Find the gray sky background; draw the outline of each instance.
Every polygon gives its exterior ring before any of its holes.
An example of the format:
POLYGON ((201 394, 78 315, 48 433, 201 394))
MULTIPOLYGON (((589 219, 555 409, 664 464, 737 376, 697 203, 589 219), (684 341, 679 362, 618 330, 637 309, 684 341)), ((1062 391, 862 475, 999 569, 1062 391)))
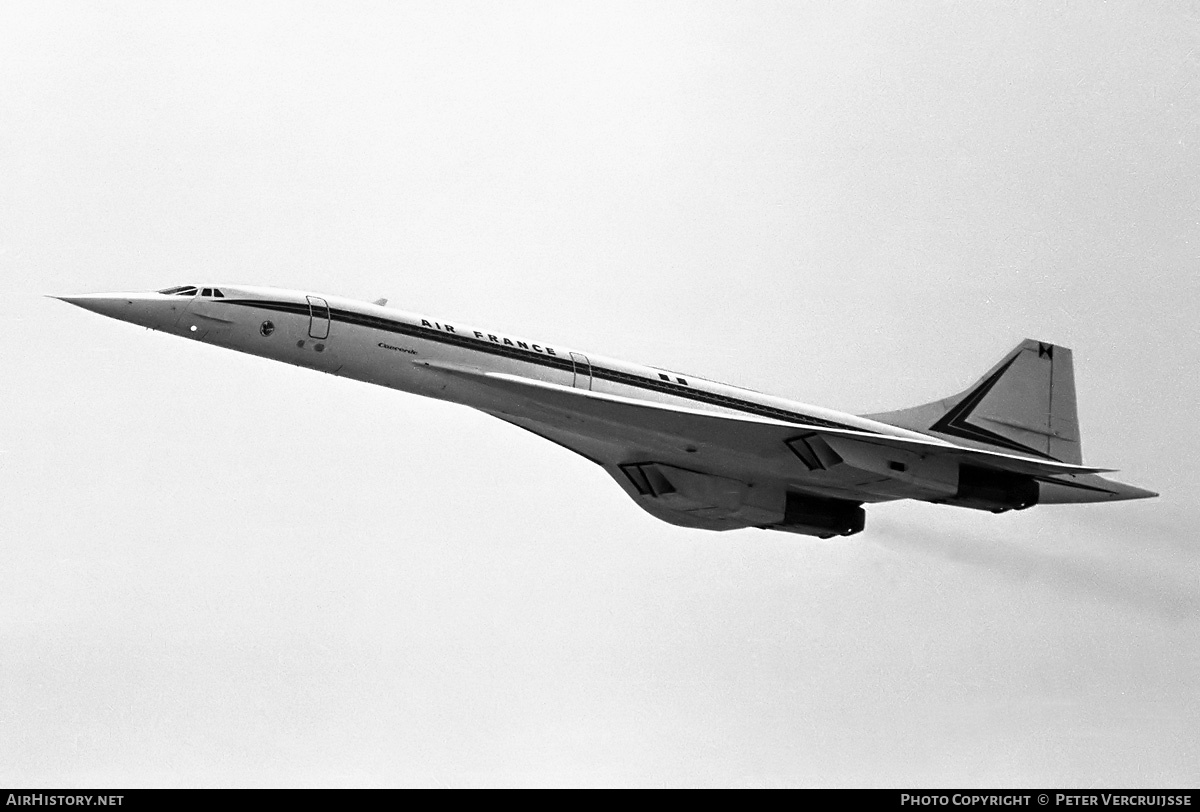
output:
POLYGON ((1200 10, 1191 3, 406 3, 3 3, 0 11, 0 487, 0 785, 1199 785, 1200 610, 1197 313, 1200 302, 1200 10), (872 507, 863 535, 828 542, 756 530, 714 535, 656 523, 589 462, 496 420, 456 407, 151 333, 41 297, 212 281, 270 284, 360 297, 858 412, 901 407, 959 391, 1027 335, 1074 347, 1085 458, 1163 496, 1127 505, 1047 507, 1005 516, 911 503, 872 507))

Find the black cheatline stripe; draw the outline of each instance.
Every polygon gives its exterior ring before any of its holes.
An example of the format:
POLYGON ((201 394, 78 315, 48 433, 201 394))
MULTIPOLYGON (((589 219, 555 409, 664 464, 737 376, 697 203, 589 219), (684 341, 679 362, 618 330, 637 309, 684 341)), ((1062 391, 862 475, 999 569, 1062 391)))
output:
POLYGON ((929 429, 945 434, 988 444, 1015 451, 1032 454, 1047 459, 1057 461, 1057 458, 970 423, 966 420, 1020 355, 1019 351, 1017 354, 961 401, 929 429))
MULTIPOLYGON (((552 356, 480 340, 475 338, 352 311, 330 308, 330 316, 332 320, 423 339, 572 372, 576 367, 569 357, 552 356)), ((643 377, 591 364, 593 377, 648 390, 661 392, 712 405, 735 409, 743 412, 805 425, 861 431, 854 427, 741 399, 695 389, 685 385, 643 377)), ((224 303, 308 316, 310 310, 306 304, 264 300, 239 300, 227 299, 224 303)))

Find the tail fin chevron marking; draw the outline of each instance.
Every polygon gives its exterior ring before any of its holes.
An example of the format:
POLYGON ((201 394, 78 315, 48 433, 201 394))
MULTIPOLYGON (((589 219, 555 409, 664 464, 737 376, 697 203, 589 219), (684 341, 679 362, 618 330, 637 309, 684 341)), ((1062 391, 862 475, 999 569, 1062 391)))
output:
POLYGON ((983 445, 1061 462, 1081 464, 1081 449, 1078 431, 1072 354, 1070 349, 1045 342, 1027 339, 1011 351, 981 379, 968 389, 955 396, 913 408, 867 416, 883 422, 919 431, 937 433, 983 445))
MULTIPOLYGON (((1014 356, 999 369, 980 384, 929 429, 933 431, 1004 448, 1014 451, 1027 453, 1048 459, 1055 459, 1048 454, 968 422, 970 415, 1018 358, 1019 354, 1014 356)), ((1039 345, 1039 358, 1052 357, 1052 349, 1043 350, 1047 345, 1039 345)), ((1017 424, 1016 428, 1030 429, 1017 424)))

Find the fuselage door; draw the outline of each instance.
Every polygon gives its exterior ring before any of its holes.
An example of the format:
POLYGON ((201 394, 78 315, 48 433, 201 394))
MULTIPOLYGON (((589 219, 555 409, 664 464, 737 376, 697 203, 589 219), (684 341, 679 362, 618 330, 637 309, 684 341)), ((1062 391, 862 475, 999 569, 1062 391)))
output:
POLYGON ((322 298, 314 296, 307 296, 310 314, 310 321, 309 336, 314 339, 327 339, 329 335, 330 323, 329 307, 327 301, 322 298))
POLYGON ((592 371, 590 362, 586 355, 572 351, 570 355, 573 365, 573 387, 582 389, 591 390, 592 386, 592 371))

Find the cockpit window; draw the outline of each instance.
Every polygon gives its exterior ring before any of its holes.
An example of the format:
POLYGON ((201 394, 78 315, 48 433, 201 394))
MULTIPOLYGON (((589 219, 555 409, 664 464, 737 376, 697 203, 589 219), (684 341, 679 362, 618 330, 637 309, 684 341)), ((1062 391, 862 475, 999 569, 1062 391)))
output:
POLYGON ((198 295, 208 297, 221 298, 225 297, 221 290, 214 288, 207 288, 199 289, 195 286, 187 285, 168 288, 158 291, 161 294, 167 295, 194 296, 198 295))

